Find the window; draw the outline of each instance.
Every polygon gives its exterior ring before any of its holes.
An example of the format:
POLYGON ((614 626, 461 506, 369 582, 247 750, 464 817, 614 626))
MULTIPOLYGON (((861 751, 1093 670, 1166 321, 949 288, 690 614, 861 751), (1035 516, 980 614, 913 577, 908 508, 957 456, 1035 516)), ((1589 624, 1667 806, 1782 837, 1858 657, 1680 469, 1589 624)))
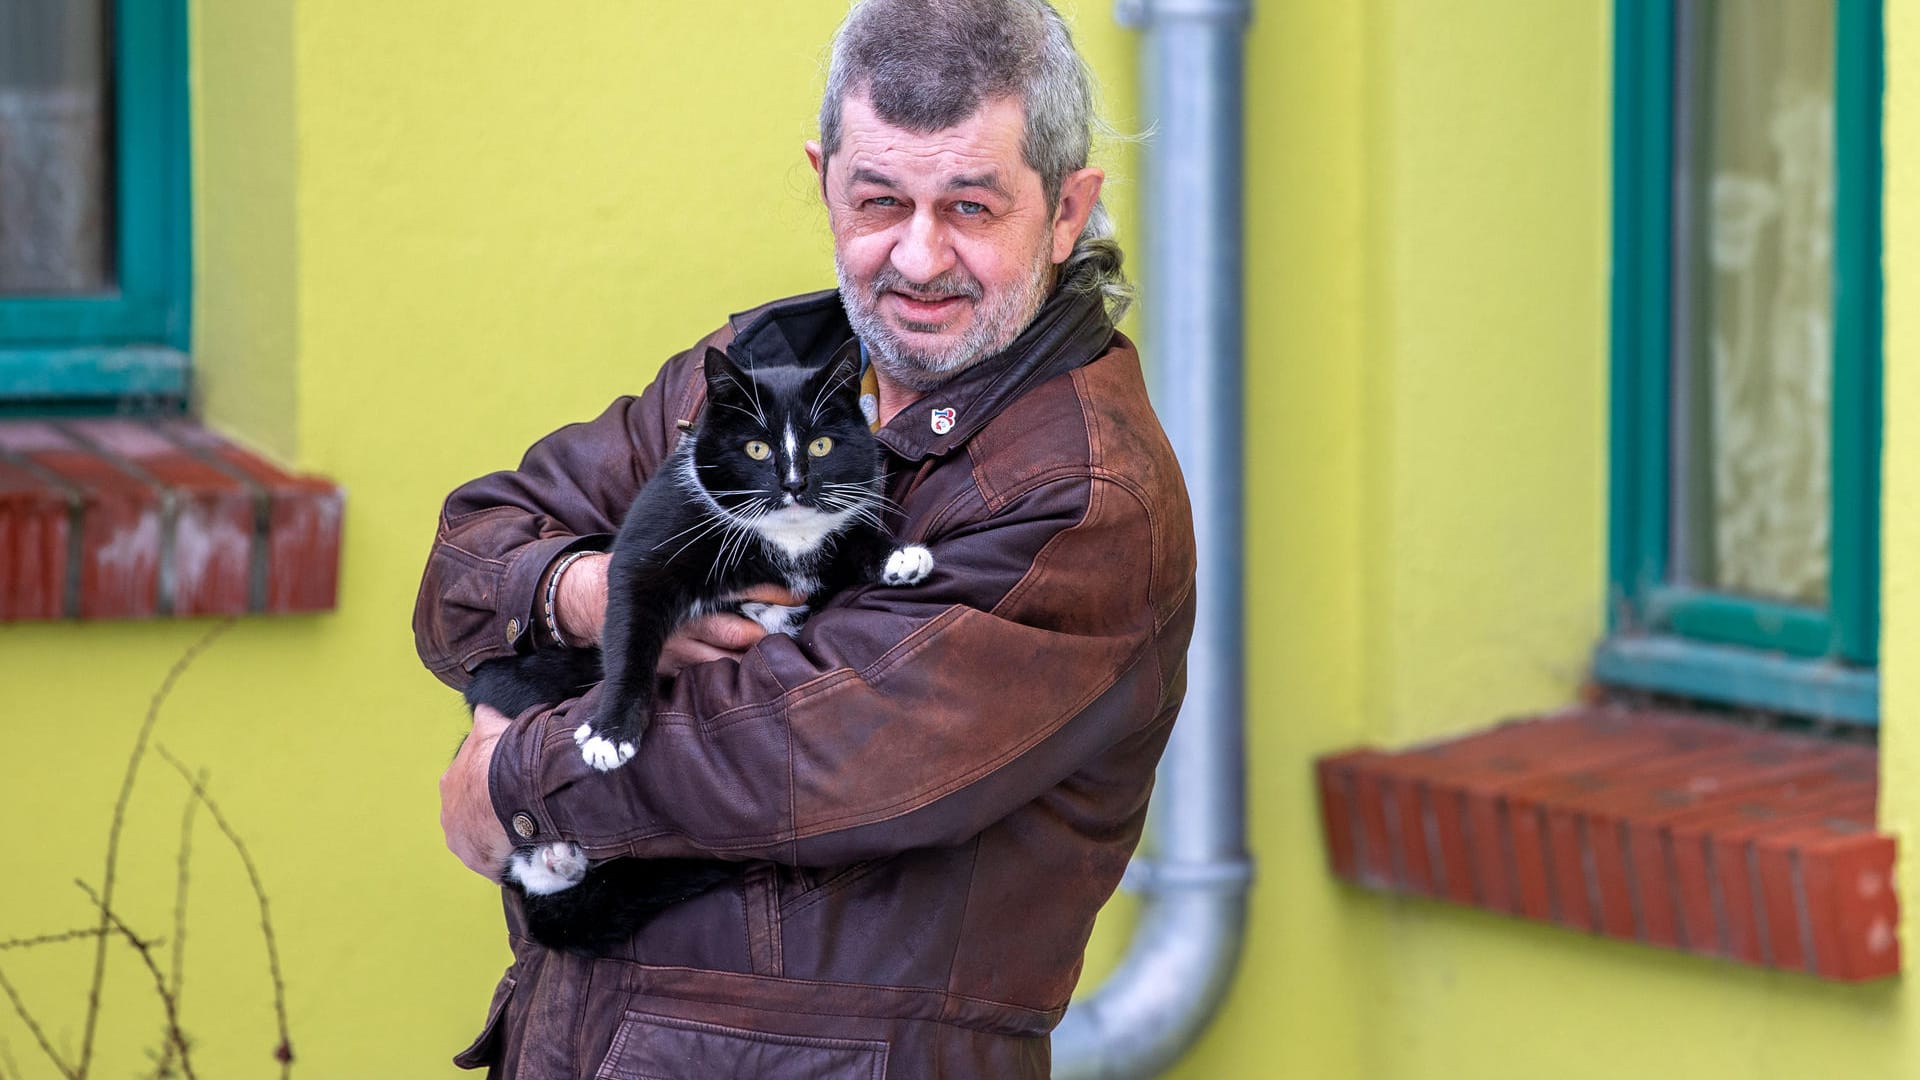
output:
POLYGON ((1877 719, 1880 312, 1880 191, 1881 7, 1878 0, 1620 0, 1616 7, 1610 635, 1595 654, 1600 681, 1731 704, 1869 724, 1877 719))
POLYGON ((177 407, 184 402, 187 380, 189 257, 185 13, 183 0, 11 0, 0 7, 0 410, 44 411, 145 399, 177 407))

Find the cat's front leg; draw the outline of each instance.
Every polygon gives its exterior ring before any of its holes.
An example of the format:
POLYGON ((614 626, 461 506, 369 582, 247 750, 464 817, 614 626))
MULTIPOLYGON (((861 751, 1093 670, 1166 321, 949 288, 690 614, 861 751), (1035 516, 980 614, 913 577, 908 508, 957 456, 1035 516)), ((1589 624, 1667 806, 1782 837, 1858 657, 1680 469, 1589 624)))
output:
POLYGON ((881 583, 890 586, 909 586, 919 584, 930 575, 934 567, 934 559, 929 549, 919 545, 909 545, 893 549, 888 555, 880 574, 881 583))
POLYGON ((570 842, 556 842, 542 845, 517 848, 509 856, 503 876, 518 884, 530 895, 549 895, 574 887, 586 876, 588 860, 582 848, 570 842))

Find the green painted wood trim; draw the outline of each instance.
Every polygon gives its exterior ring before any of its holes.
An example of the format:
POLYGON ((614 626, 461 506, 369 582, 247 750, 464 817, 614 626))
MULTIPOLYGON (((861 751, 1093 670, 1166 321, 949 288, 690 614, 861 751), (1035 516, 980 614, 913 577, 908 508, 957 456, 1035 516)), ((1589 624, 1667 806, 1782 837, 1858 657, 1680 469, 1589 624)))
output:
MULTIPOLYGON (((1615 3, 1614 217, 1611 333, 1609 627, 1614 636, 1596 655, 1597 678, 1648 686, 1646 671, 1620 662, 1616 649, 1630 642, 1665 641, 1653 670, 1664 683, 1649 688, 1791 711, 1821 711, 1832 704, 1819 694, 1778 688, 1785 676, 1770 666, 1828 659, 1858 666, 1816 665, 1817 685, 1825 686, 1836 669, 1864 679, 1878 659, 1879 529, 1881 418, 1881 101, 1884 81, 1882 0, 1838 0, 1833 491, 1832 601, 1830 611, 1674 587, 1668 583, 1671 354, 1671 233, 1673 10, 1671 0, 1615 3), (1682 663, 1669 653, 1687 644, 1686 638, 1704 643, 1682 663), (1760 695, 1736 682, 1750 676, 1775 689, 1760 695), (1669 637, 1635 637, 1650 630, 1669 637)), ((1855 700, 1850 716, 1872 715, 1855 700)))
POLYGON ((1609 625, 1615 632, 1632 628, 1648 591, 1664 582, 1667 560, 1666 478, 1668 433, 1669 265, 1673 16, 1670 0, 1615 4, 1613 206, 1610 335, 1611 366, 1609 439, 1610 443, 1609 625))
POLYGON ((1596 678, 1607 684, 1632 687, 1672 695, 1862 725, 1878 725, 1878 675, 1873 670, 1845 666, 1831 661, 1787 657, 1739 647, 1713 645, 1662 636, 1615 636, 1596 648, 1593 667, 1596 678))
POLYGON ((37 350, 0 350, 0 399, 19 402, 39 402, 94 398, 125 398, 130 397, 186 399, 190 384, 190 367, 185 353, 165 346, 126 346, 37 350))
POLYGON ((130 343, 163 344, 182 350, 188 347, 191 275, 186 0, 116 0, 114 18, 115 200, 117 289, 112 293, 90 296, 0 298, 0 346, 61 346, 130 343))
POLYGON ((1834 294, 1831 583, 1830 589, 1838 655, 1858 664, 1877 664, 1879 650, 1880 506, 1882 326, 1882 101, 1884 90, 1883 14, 1881 0, 1839 0, 1836 31, 1836 118, 1834 294))
POLYGON ((1654 589, 1646 600, 1645 621, 1651 628, 1690 639, 1780 651, 1794 656, 1817 658, 1833 655, 1836 630, 1834 618, 1824 609, 1677 587, 1654 589))

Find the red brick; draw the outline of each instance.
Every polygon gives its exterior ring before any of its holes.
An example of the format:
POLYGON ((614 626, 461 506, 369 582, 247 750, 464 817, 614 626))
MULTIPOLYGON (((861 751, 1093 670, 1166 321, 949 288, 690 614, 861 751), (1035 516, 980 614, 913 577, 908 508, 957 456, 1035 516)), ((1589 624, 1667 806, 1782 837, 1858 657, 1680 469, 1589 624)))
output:
POLYGON ((247 613, 249 608, 255 523, 255 496, 248 484, 159 436, 149 424, 126 420, 73 421, 67 428, 112 459, 123 459, 164 486, 174 499, 173 528, 164 583, 172 614, 185 616, 247 613))
POLYGON ((33 472, 0 459, 0 621, 59 618, 64 612, 71 510, 65 495, 33 472))
POLYGON ((266 598, 267 612, 290 613, 331 610, 336 604, 344 498, 342 490, 325 478, 287 473, 263 459, 184 421, 160 425, 158 431, 184 448, 210 456, 242 474, 264 491, 269 505, 266 598))
POLYGON ((1724 887, 1715 877, 1721 857, 1734 858, 1748 839, 1815 813, 1848 796, 1842 788, 1872 792, 1878 758, 1871 747, 1832 745, 1830 761, 1821 769, 1746 789, 1731 798, 1679 812, 1666 820, 1663 839, 1671 854, 1673 881, 1679 904, 1681 935, 1688 950, 1712 955, 1759 957, 1758 939, 1751 937, 1751 913, 1737 912, 1734 929, 1723 924, 1719 909, 1725 905, 1724 887), (1716 854, 1715 846, 1725 844, 1726 850, 1716 854))
POLYGON ((80 593, 79 615, 84 618, 152 616, 157 610, 162 517, 159 494, 153 487, 71 440, 50 424, 29 422, 0 424, 0 449, 26 458, 79 491, 82 502, 80 593))
POLYGON ((1550 800, 1613 785, 1612 777, 1631 775, 1632 770, 1670 761, 1678 755, 1710 751, 1744 737, 1742 730, 1732 725, 1688 718, 1646 719, 1617 736, 1596 744, 1551 768, 1509 783, 1499 792, 1510 833, 1517 913, 1544 921, 1555 920, 1590 929, 1594 926, 1582 854, 1576 847, 1555 853, 1550 846, 1546 820, 1550 800))
POLYGON ((1360 841, 1356 824, 1358 815, 1355 770, 1366 763, 1385 756, 1376 750, 1362 749, 1323 757, 1315 761, 1329 868, 1338 876, 1355 881, 1360 879, 1357 847, 1360 841))
POLYGON ((1848 804, 1838 806, 1812 820, 1756 837, 1750 845, 1760 884, 1758 899, 1764 910, 1763 922, 1773 967, 1829 974, 1845 967, 1841 954, 1832 886, 1833 868, 1826 863, 1837 856, 1854 855, 1853 863, 1884 845, 1888 869, 1892 864, 1892 840, 1873 833, 1874 799, 1858 796, 1848 804))

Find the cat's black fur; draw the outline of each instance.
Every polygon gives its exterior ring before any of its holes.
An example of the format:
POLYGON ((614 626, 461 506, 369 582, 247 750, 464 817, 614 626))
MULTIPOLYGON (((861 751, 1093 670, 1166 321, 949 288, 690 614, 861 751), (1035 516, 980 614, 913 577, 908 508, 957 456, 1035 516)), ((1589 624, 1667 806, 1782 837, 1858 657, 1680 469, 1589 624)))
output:
MULTIPOLYGON (((660 648, 675 629, 701 611, 739 610, 738 594, 755 585, 776 584, 809 597, 809 607, 856 583, 914 584, 931 572, 931 556, 922 548, 896 548, 884 527, 880 450, 859 409, 858 358, 850 352, 820 369, 792 366, 742 368, 717 349, 704 357, 708 399, 701 418, 636 497, 613 544, 602 649, 548 650, 483 663, 465 694, 470 706, 486 703, 509 715, 578 696, 602 677, 602 656, 609 658, 596 714, 574 734, 588 763, 601 770, 616 768, 640 750, 652 713, 660 648)), ((551 844, 517 849, 505 877, 525 895, 529 931, 537 941, 560 948, 595 949, 619 942, 661 909, 727 881, 739 864, 704 860, 612 860, 586 870, 576 883, 543 893, 527 886, 573 878, 586 863, 571 844, 551 844)), ((782 609, 764 612, 747 607, 769 629, 780 625, 782 609)))

